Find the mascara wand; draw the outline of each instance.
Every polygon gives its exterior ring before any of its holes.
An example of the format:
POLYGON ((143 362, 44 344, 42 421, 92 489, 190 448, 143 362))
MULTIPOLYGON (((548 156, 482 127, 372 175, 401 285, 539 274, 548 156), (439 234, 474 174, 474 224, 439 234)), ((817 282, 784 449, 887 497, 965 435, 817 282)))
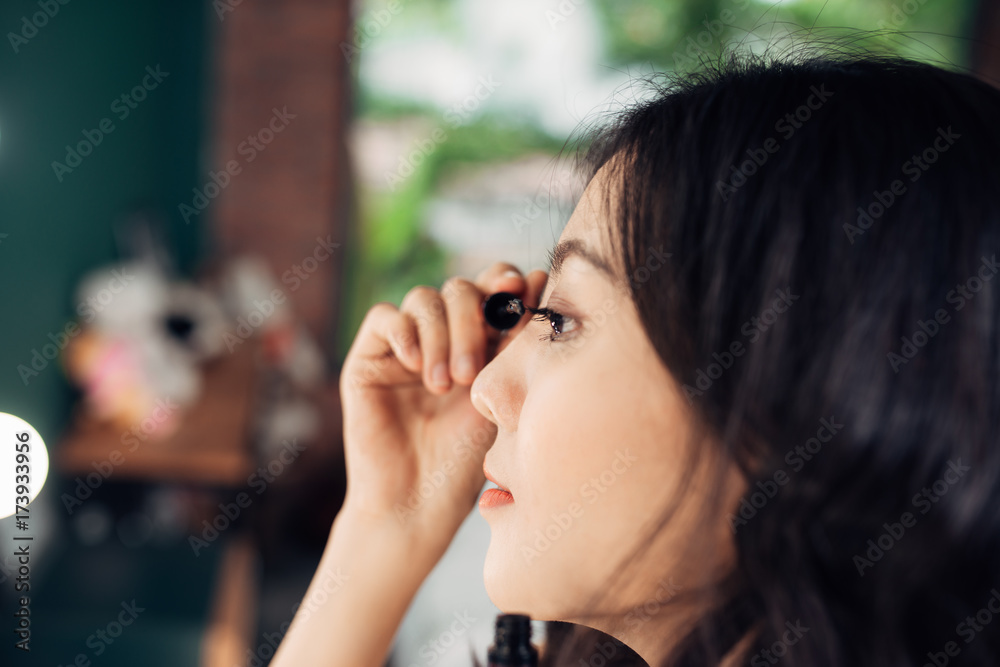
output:
POLYGON ((539 312, 539 309, 526 306, 520 298, 511 293, 505 292, 497 292, 485 299, 483 303, 483 311, 486 322, 494 328, 502 331, 511 328, 517 324, 525 312, 539 312))

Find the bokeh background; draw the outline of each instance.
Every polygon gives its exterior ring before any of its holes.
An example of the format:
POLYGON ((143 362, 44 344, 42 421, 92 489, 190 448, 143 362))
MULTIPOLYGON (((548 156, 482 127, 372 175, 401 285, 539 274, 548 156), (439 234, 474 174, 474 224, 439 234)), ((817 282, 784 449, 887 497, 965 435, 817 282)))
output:
MULTIPOLYGON (((4 665, 266 665, 307 585, 345 491, 337 372, 365 311, 378 300, 396 302, 417 283, 438 286, 451 274, 471 277, 494 261, 510 261, 525 271, 541 267, 581 189, 567 152, 584 127, 645 94, 638 81, 655 72, 687 71, 726 48, 788 53, 808 43, 848 40, 1000 80, 1000 9, 992 0, 504 0, 245 0, 114 2, 106 0, 4 0, 0 10, 0 392, 0 410, 28 421, 46 444, 52 465, 24 529, 11 517, 0 519, 0 598, 4 665), (15 535, 31 535, 31 653, 15 650, 15 535)), ((387 662, 394 667, 467 665, 469 642, 484 659, 495 613, 480 580, 489 529, 475 511, 413 603, 387 662)))

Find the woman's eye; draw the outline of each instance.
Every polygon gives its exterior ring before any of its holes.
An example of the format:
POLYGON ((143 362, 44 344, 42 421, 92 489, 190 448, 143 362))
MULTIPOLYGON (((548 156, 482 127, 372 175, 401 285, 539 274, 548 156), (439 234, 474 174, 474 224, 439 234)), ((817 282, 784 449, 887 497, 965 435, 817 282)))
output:
MULTIPOLYGON (((541 308, 533 310, 535 314, 532 319, 539 321, 548 321, 551 327, 551 332, 542 335, 538 340, 553 342, 557 341, 567 332, 567 323, 571 324, 575 322, 574 318, 567 317, 555 311, 548 308, 541 308)), ((575 327, 570 326, 568 330, 572 331, 575 327)))

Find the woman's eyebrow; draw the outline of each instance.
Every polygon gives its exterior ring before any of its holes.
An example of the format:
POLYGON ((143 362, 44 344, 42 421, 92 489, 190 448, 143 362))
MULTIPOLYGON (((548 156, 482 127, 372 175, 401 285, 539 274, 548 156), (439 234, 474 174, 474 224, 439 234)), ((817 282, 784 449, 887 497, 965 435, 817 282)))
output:
POLYGON ((579 239, 572 238, 560 242, 548 252, 549 270, 549 279, 552 280, 558 277, 567 258, 574 255, 578 256, 606 275, 610 280, 614 281, 616 277, 612 269, 599 255, 595 253, 579 239))

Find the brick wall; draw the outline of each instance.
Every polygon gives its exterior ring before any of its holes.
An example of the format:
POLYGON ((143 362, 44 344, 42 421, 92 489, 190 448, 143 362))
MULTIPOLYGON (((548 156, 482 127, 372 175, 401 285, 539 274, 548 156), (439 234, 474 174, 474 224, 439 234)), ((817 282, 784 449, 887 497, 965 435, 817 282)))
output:
POLYGON ((993 0, 979 0, 971 44, 972 58, 972 69, 983 79, 995 86, 1000 87, 1000 4, 993 0))
POLYGON ((210 233, 217 251, 222 254, 253 252, 267 259, 278 278, 297 264, 308 278, 281 284, 297 311, 331 357, 334 353, 346 232, 351 211, 345 132, 350 112, 350 72, 339 45, 349 37, 350 3, 346 0, 243 0, 237 4, 231 0, 229 5, 214 3, 221 15, 215 29, 211 70, 206 95, 211 111, 209 155, 205 156, 206 168, 218 172, 234 161, 239 170, 212 203, 210 233), (328 237, 341 245, 329 260, 314 263, 313 256, 318 237, 328 237))

